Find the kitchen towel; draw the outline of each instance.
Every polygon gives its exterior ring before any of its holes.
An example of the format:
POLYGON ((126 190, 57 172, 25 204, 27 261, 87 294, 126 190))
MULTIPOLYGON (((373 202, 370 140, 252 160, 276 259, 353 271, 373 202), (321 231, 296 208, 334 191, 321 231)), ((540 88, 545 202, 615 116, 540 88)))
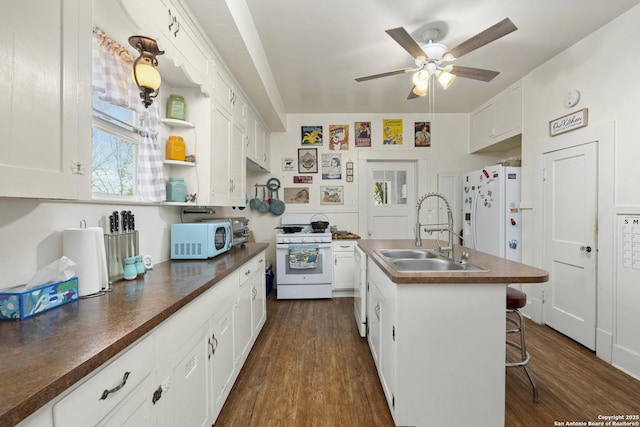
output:
POLYGON ((78 278, 78 293, 80 297, 91 295, 108 288, 108 278, 104 243, 103 230, 101 227, 91 227, 87 228, 72 228, 63 230, 63 254, 76 263, 76 274, 78 278))
POLYGON ((298 245, 289 245, 289 265, 291 269, 312 269, 317 267, 319 256, 319 246, 316 244, 298 244, 298 245))

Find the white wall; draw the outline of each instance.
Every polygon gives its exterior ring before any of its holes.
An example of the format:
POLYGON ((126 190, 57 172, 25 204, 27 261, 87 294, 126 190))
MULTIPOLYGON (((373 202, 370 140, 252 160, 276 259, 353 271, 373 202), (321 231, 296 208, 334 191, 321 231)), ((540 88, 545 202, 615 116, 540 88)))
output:
MULTIPOLYGON (((323 212, 328 215, 331 223, 337 225, 342 230, 348 230, 363 236, 358 220, 359 202, 358 185, 359 181, 358 158, 359 152, 376 150, 388 153, 390 158, 395 153, 405 154, 409 152, 426 153, 428 169, 425 174, 428 182, 420 184, 420 188, 430 191, 436 190, 437 172, 451 172, 460 174, 493 163, 503 157, 489 154, 468 155, 469 131, 469 114, 435 114, 431 126, 432 142, 430 147, 414 147, 414 122, 429 121, 430 114, 389 114, 309 114, 289 115, 287 132, 272 133, 271 138, 272 167, 269 175, 256 174, 248 177, 247 188, 250 199, 254 194, 253 183, 264 184, 269 178, 275 177, 280 180, 282 187, 310 187, 310 203, 302 205, 287 204, 286 213, 298 212, 309 213, 323 212), (324 134, 324 145, 317 147, 320 160, 322 153, 342 153, 342 180, 322 180, 321 166, 318 173, 310 174, 299 174, 297 167, 297 149, 311 146, 301 146, 301 127, 310 125, 323 126, 324 134), (394 146, 382 145, 382 121, 386 118, 403 118, 403 144, 394 146), (328 127, 332 124, 349 124, 349 151, 330 151, 328 141, 328 127), (344 186, 345 205, 341 206, 320 205, 320 186, 339 185, 344 186), (354 125, 355 121, 370 121, 372 128, 372 146, 368 148, 354 147, 354 125), (282 160, 285 156, 296 158, 296 167, 294 172, 282 171, 282 160), (292 184, 295 175, 313 175, 313 184, 292 184), (346 182, 345 166, 347 161, 354 162, 354 182, 346 182)), ((250 211, 253 229, 258 241, 273 241, 276 232, 273 228, 279 225, 279 218, 271 214, 262 214, 255 211, 250 211)))
POLYGON ((27 282, 38 270, 62 256, 62 229, 80 227, 80 221, 84 219, 88 227, 104 226, 103 219, 115 210, 131 210, 135 217, 136 227, 139 231, 140 253, 151 255, 155 263, 169 259, 169 245, 170 239, 169 224, 180 221, 180 209, 175 207, 164 207, 150 206, 44 201, 25 199, 0 199, 0 274, 0 289, 27 282))
MULTIPOLYGON (((640 93, 640 83, 634 71, 640 69, 640 56, 635 54, 640 33, 640 5, 632 9, 530 73, 523 80, 523 132, 522 145, 523 167, 523 204, 528 207, 523 213, 523 246, 532 250, 524 252, 524 262, 535 264, 542 261, 542 239, 534 239, 543 232, 535 228, 534 217, 542 214, 541 207, 536 206, 535 191, 539 178, 533 169, 536 152, 548 139, 548 122, 582 108, 589 108, 589 126, 615 121, 615 167, 603 172, 614 176, 615 188, 613 214, 622 212, 640 214, 640 194, 637 186, 640 181, 638 162, 640 158, 640 105, 635 97, 640 93), (572 108, 566 108, 563 103, 564 95, 574 88, 581 92, 580 104, 572 108)), ((610 272, 611 279, 598 284, 598 331, 613 336, 614 357, 612 362, 616 364, 616 348, 624 348, 626 362, 618 363, 624 368, 640 376, 640 288, 637 281, 614 280, 618 257, 616 253, 612 265, 600 266, 610 272), (616 334, 619 321, 624 321, 630 334, 624 335, 616 334), (626 295, 625 305, 615 303, 618 295, 626 295), (629 328, 630 323, 636 326, 629 328)), ((615 224, 614 218, 600 218, 601 223, 615 224)), ((599 231, 612 234, 616 243, 615 229, 599 231)), ((606 357, 607 349, 602 349, 598 344, 598 353, 604 352, 606 357)))

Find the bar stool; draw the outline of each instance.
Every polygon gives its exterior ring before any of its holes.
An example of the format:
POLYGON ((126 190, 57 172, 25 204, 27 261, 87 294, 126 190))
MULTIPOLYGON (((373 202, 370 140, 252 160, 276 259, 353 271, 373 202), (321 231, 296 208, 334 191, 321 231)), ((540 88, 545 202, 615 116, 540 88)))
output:
POLYGON ((533 401, 539 402, 537 387, 534 379, 527 365, 530 360, 530 356, 526 349, 525 338, 525 327, 524 318, 519 310, 526 305, 527 297, 525 293, 511 287, 507 286, 506 299, 507 325, 514 327, 506 329, 506 334, 519 333, 519 343, 508 339, 506 340, 506 344, 519 349, 521 355, 520 359, 514 362, 508 362, 505 364, 507 368, 516 367, 523 367, 533 388, 533 401), (509 313, 515 313, 515 318, 509 315, 509 313))

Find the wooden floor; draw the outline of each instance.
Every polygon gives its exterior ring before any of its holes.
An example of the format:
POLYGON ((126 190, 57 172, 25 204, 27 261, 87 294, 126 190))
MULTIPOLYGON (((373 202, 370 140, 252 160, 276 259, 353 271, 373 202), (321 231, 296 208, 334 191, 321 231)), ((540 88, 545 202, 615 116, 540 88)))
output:
MULTIPOLYGON (((339 298, 328 300, 276 300, 273 292, 267 300, 268 319, 233 388, 215 426, 343 426, 347 427, 394 426, 392 421, 366 340, 358 335, 353 316, 353 298, 339 298)), ((547 327, 527 322, 527 342, 532 358, 530 367, 537 382, 541 401, 537 404, 532 401, 531 385, 521 367, 507 370, 506 389, 506 427, 555 426, 554 422, 581 421, 598 421, 598 415, 640 415, 640 382, 595 357, 594 353, 547 327)))

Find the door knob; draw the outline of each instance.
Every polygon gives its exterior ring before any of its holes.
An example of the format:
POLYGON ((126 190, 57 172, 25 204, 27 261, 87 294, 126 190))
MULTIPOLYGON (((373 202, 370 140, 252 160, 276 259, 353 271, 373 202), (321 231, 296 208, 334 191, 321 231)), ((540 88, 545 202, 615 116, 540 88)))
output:
POLYGON ((591 246, 581 246, 580 249, 580 251, 590 253, 592 250, 591 246))

